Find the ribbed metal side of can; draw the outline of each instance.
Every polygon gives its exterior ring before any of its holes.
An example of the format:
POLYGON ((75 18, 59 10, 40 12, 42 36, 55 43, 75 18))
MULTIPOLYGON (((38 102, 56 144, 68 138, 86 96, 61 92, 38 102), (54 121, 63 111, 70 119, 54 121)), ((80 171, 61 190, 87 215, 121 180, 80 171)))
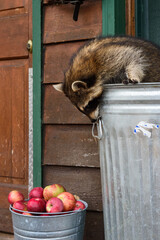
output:
POLYGON ((84 229, 85 223, 85 219, 87 206, 88 206, 86 202, 82 201, 85 204, 86 208, 82 210, 71 213, 63 213, 63 215, 39 216, 29 216, 20 214, 15 212, 10 209, 10 210, 12 214, 12 218, 14 233, 14 239, 17 240, 36 240, 34 239, 51 240, 83 240, 84 229))
POLYGON ((160 124, 160 85, 156 84, 139 84, 130 86, 114 85, 110 85, 106 86, 100 111, 102 118, 101 126, 103 128, 98 130, 103 133, 100 141, 100 151, 101 173, 103 201, 103 206, 105 233, 105 240, 160 240, 160 129, 152 128, 147 130, 151 132, 151 137, 146 137, 141 130, 134 135, 134 130, 138 123, 142 121, 153 124, 160 124))

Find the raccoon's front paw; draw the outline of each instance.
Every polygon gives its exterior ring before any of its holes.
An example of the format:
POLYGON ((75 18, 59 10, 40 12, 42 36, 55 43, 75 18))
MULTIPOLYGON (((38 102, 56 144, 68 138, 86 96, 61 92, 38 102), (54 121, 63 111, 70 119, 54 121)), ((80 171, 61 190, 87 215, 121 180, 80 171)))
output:
POLYGON ((132 79, 127 79, 129 78, 125 79, 121 82, 126 85, 130 83, 133 84, 137 84, 138 82, 139 81, 132 79))

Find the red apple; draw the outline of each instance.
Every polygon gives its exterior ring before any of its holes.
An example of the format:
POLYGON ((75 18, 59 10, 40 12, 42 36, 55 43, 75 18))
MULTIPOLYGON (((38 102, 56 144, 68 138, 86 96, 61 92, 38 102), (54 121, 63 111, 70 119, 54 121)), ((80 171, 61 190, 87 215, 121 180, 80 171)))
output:
POLYGON ((45 200, 49 200, 51 198, 56 197, 61 193, 66 191, 64 187, 62 185, 58 184, 54 184, 52 185, 47 186, 44 188, 43 195, 45 200))
POLYGON ((74 208, 73 211, 83 209, 85 209, 85 204, 84 206, 83 202, 77 200, 74 208))
POLYGON ((16 190, 14 190, 10 192, 8 196, 8 201, 11 205, 12 204, 18 201, 23 201, 24 199, 24 198, 23 194, 16 190))
POLYGON ((36 187, 32 189, 29 194, 29 199, 34 198, 43 198, 43 188, 41 187, 36 187))
POLYGON ((62 200, 56 197, 54 197, 50 199, 47 201, 46 207, 46 211, 49 213, 62 212, 64 207, 63 204, 62 200))
POLYGON ((46 204, 47 202, 43 197, 42 200, 46 208, 46 204))
POLYGON ((32 216, 32 214, 28 212, 23 212, 22 215, 25 215, 32 216))
POLYGON ((46 208, 45 210, 45 200, 40 198, 32 198, 28 201, 27 206, 28 211, 33 212, 45 212, 46 208))
POLYGON ((14 209, 13 210, 14 211, 21 214, 22 212, 21 211, 27 211, 27 207, 24 203, 23 201, 18 201, 13 204, 13 208, 16 208, 14 209), (16 211, 15 209, 19 210, 22 210, 20 211, 16 211))
POLYGON ((68 192, 64 192, 60 194, 56 197, 62 200, 64 207, 64 211, 70 211, 74 209, 76 203, 76 199, 75 199, 74 195, 68 192))

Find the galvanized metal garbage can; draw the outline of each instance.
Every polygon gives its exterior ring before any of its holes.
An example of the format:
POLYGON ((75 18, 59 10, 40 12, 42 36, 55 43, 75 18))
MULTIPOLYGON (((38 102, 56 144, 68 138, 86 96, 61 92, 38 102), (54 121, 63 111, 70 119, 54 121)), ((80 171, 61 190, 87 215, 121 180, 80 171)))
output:
POLYGON ((12 218, 14 233, 14 240, 48 240, 83 240, 84 229, 85 223, 86 210, 88 206, 87 203, 81 200, 85 205, 86 207, 85 209, 72 212, 68 213, 68 212, 60 214, 56 214, 48 216, 32 216, 24 215, 17 213, 12 210, 12 207, 10 207, 10 210, 12 214, 12 218))
POLYGON ((142 84, 123 86, 125 85, 106 85, 104 93, 103 100, 100 111, 102 118, 98 125, 98 129, 100 141, 100 158, 102 186, 105 240, 160 240, 160 131, 159 127, 160 121, 160 84, 142 84))

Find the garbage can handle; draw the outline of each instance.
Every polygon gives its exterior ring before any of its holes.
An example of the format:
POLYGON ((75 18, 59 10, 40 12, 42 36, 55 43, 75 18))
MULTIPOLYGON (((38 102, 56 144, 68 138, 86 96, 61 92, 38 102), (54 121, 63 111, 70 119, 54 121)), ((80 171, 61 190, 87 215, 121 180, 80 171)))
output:
POLYGON ((102 121, 101 117, 99 117, 96 122, 93 123, 92 128, 92 135, 93 137, 98 139, 99 140, 103 139, 102 138, 102 121), (95 125, 97 128, 98 134, 97 135, 94 133, 95 129, 95 125))

